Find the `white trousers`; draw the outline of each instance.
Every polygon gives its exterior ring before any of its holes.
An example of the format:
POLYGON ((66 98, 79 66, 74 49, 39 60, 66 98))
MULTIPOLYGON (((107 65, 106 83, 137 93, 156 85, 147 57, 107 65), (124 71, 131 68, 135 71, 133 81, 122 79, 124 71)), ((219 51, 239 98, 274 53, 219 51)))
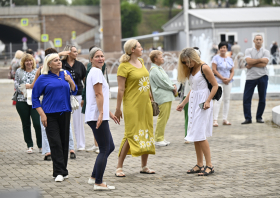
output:
POLYGON ((223 100, 223 120, 227 120, 228 113, 229 109, 230 99, 230 94, 232 86, 232 83, 227 84, 229 85, 221 84, 217 84, 222 87, 222 92, 223 90, 222 96, 219 101, 214 101, 213 116, 214 120, 218 120, 218 117, 222 100, 223 100))
MULTIPOLYGON (((84 121, 84 114, 81 113, 82 109, 81 104, 79 107, 79 108, 74 111, 72 115, 73 119, 74 131, 76 139, 77 148, 79 149, 81 148, 85 148, 85 138, 84 121)), ((74 97, 78 98, 77 99, 80 105, 81 103, 82 97, 83 96, 79 95, 74 97)))

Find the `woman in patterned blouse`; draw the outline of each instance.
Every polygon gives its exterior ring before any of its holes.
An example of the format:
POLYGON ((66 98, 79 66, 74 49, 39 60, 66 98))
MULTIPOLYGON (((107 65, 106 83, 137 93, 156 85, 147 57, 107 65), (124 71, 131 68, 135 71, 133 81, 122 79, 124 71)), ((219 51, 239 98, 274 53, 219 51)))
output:
POLYGON ((32 105, 27 104, 27 97, 22 92, 19 88, 23 86, 25 86, 26 89, 30 89, 35 76, 37 70, 36 68, 36 64, 35 60, 32 55, 28 54, 24 54, 22 58, 20 63, 21 67, 17 69, 16 73, 15 74, 15 83, 14 85, 18 95, 17 94, 17 99, 16 108, 19 115, 21 119, 22 124, 22 128, 24 136, 24 139, 26 143, 28 148, 27 153, 31 154, 32 152, 33 154, 33 144, 31 132, 31 124, 30 117, 31 117, 33 125, 34 128, 36 133, 37 145, 40 153, 42 149, 42 142, 40 122, 40 118, 38 113, 36 109, 32 109, 32 105))

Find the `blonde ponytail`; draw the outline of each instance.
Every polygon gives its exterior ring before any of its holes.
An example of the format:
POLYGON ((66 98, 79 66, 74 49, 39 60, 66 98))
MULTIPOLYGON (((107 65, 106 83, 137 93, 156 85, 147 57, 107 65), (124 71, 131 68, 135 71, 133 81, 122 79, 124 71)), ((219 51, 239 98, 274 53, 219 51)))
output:
POLYGON ((134 39, 130 39, 126 41, 123 48, 124 48, 125 54, 122 55, 120 59, 119 58, 120 63, 128 62, 129 61, 131 57, 130 57, 132 53, 131 51, 133 47, 135 49, 137 45, 138 40, 134 39))

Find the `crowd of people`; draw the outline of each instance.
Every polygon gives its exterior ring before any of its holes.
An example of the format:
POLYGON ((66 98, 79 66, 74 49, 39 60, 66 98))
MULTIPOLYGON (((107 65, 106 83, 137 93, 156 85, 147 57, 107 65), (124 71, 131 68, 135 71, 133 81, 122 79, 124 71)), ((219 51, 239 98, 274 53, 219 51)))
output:
MULTIPOLYGON (((53 177, 57 183, 68 178, 67 164, 69 151, 71 159, 75 159, 74 140, 70 122, 72 114, 77 149, 81 151, 85 150, 85 140, 84 123, 88 124, 92 130, 95 141, 89 151, 94 151, 98 153, 91 175, 87 182, 94 185, 94 190, 114 190, 115 186, 110 186, 103 180, 108 158, 115 148, 109 125, 110 118, 118 125, 123 117, 125 127, 124 136, 120 144, 115 175, 117 177, 126 177, 123 166, 126 155, 141 156, 140 173, 145 174, 153 174, 157 172, 148 167, 148 158, 150 154, 155 154, 156 146, 167 146, 171 143, 165 139, 165 128, 169 118, 173 100, 180 94, 181 100, 176 110, 180 111, 185 110, 185 143, 193 142, 195 148, 197 161, 193 168, 188 170, 187 174, 197 174, 201 176, 212 175, 215 171, 211 159, 210 147, 207 138, 212 136, 213 127, 219 127, 218 120, 220 106, 223 100, 223 125, 231 126, 228 120, 228 114, 230 107, 230 95, 234 73, 234 66, 232 58, 226 56, 229 47, 227 42, 222 42, 218 45, 219 53, 213 57, 211 68, 200 57, 202 52, 196 47, 183 49, 179 55, 178 64, 178 80, 181 84, 179 89, 171 81, 166 72, 161 66, 165 62, 161 50, 152 50, 149 55, 152 65, 149 72, 146 68, 144 62, 141 58, 143 51, 141 44, 135 39, 129 39, 124 45, 124 53, 120 58, 120 63, 117 73, 118 88, 116 112, 109 112, 109 81, 103 76, 106 69, 104 53, 102 49, 94 46, 89 49, 89 63, 86 68, 82 63, 77 60, 77 48, 73 46, 69 47, 69 51, 58 52, 51 48, 45 50, 45 56, 43 66, 36 69, 36 63, 34 57, 30 54, 17 52, 12 64, 17 60, 21 66, 14 72, 15 86, 15 93, 13 98, 16 102, 16 108, 21 119, 24 138, 28 148, 27 153, 32 154, 34 146, 31 136, 31 119, 36 133, 37 145, 39 149, 45 156, 44 160, 53 160, 53 177), (155 130, 153 126, 153 114, 154 110, 151 102, 157 102, 159 112, 155 130), (222 88, 222 97, 213 102, 219 88, 222 88), (73 96, 79 105, 74 107, 73 96), (204 167, 203 158, 207 161, 204 167)), ((252 124, 251 107, 252 94, 257 85, 260 99, 256 119, 257 123, 263 123, 262 115, 264 111, 268 75, 266 66, 269 60, 270 52, 262 47, 263 39, 261 35, 256 35, 254 39, 255 47, 246 50, 247 74, 243 103, 245 120, 242 124, 252 124)))

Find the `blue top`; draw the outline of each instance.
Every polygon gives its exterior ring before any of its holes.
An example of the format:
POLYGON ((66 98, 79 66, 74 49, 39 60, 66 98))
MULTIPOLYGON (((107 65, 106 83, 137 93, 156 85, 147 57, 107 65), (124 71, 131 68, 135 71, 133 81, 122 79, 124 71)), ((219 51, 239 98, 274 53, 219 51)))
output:
MULTIPOLYGON (((230 71, 234 66, 234 64, 232 58, 228 57, 227 58, 223 58, 219 55, 217 55, 213 57, 212 62, 213 64, 214 62, 217 66, 217 71, 225 78, 229 78, 230 76, 230 71)), ((222 84, 223 84, 222 80, 216 76, 215 77, 217 81, 217 83, 222 84)), ((234 80, 232 79, 230 82, 231 82, 234 80)))
MULTIPOLYGON (((70 95, 70 91, 71 91, 69 83, 65 80, 64 71, 60 71, 59 76, 58 76, 50 71, 49 70, 48 75, 40 75, 36 82, 35 83, 32 92, 32 108, 36 108, 41 107, 45 113, 71 112, 70 95), (40 103, 39 98, 43 93, 43 95, 42 106, 40 103)), ((72 91, 72 95, 76 95, 78 90, 77 85, 75 85, 75 91, 72 91)), ((73 79, 70 73, 67 70, 67 74, 73 79)))

